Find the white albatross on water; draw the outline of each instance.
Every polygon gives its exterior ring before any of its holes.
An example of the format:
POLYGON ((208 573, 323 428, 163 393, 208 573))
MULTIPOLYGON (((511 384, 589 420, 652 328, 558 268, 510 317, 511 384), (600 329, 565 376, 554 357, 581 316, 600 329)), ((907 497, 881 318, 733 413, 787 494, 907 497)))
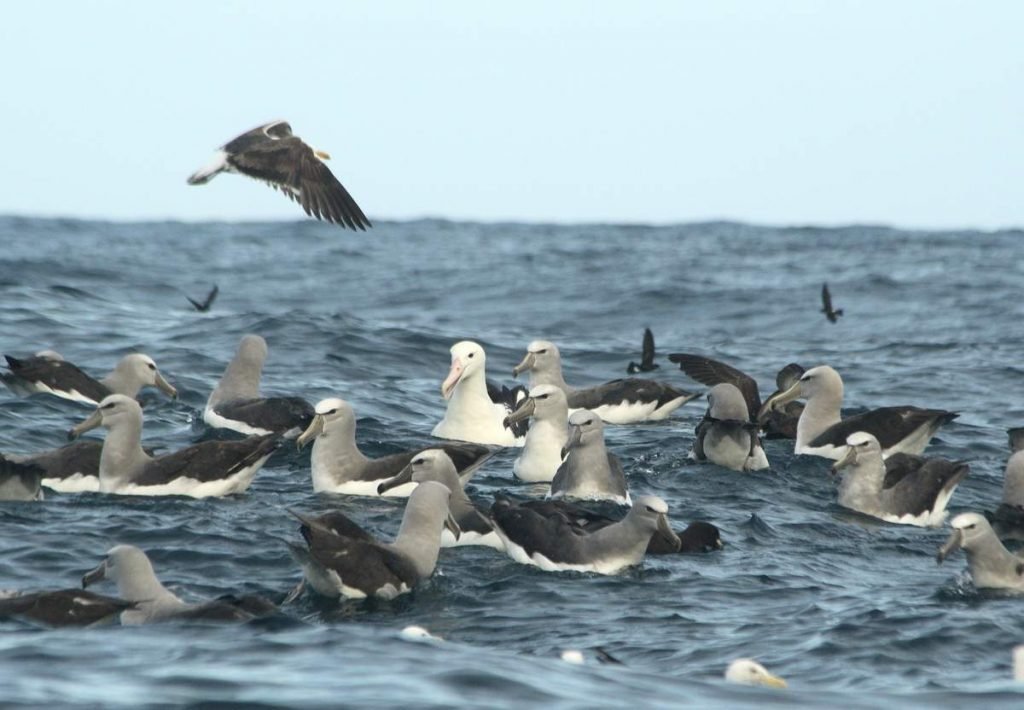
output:
POLYGON ((133 399, 120 395, 110 395, 102 401, 92 415, 70 431, 72 438, 101 425, 108 430, 100 453, 99 492, 127 495, 184 495, 194 497, 224 496, 243 492, 248 488, 257 472, 280 445, 280 435, 254 436, 238 441, 205 441, 156 458, 148 455, 141 446, 143 415, 140 405, 133 399))
POLYGON ((460 341, 451 347, 451 368, 441 387, 441 393, 447 404, 444 416, 431 432, 436 437, 487 445, 512 446, 522 446, 525 441, 526 428, 523 422, 506 424, 506 418, 516 409, 518 404, 527 394, 520 388, 499 388, 488 383, 486 379, 486 356, 482 347, 474 341, 460 341))
POLYGON ((355 230, 364 230, 372 225, 356 202, 323 161, 331 158, 326 152, 314 149, 293 134, 290 125, 285 121, 275 121, 257 127, 238 136, 217 150, 211 162, 188 177, 189 185, 203 185, 222 172, 242 174, 266 183, 300 204, 307 215, 355 230))
POLYGON ((542 385, 555 385, 565 392, 570 412, 581 409, 591 410, 604 421, 613 424, 626 424, 666 419, 672 412, 698 395, 687 392, 663 383, 643 378, 624 378, 585 388, 572 388, 563 379, 561 359, 558 348, 549 341, 537 340, 530 343, 522 360, 513 370, 514 377, 526 371, 530 373, 530 389, 542 385))
POLYGON ((846 441, 851 434, 862 431, 874 435, 881 445, 884 457, 899 452, 914 455, 920 455, 939 428, 957 417, 957 413, 936 409, 924 409, 912 406, 894 406, 875 409, 842 419, 843 383, 839 373, 829 366, 820 366, 808 369, 790 389, 775 395, 763 404, 758 420, 763 422, 773 410, 800 397, 807 401, 798 421, 794 453, 814 455, 837 460, 843 456, 847 448, 846 441))

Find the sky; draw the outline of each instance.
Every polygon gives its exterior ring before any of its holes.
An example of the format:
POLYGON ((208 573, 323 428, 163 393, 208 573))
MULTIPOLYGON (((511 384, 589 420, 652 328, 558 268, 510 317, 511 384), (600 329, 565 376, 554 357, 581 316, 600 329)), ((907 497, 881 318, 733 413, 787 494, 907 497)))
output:
POLYGON ((5 68, 0 100, 6 137, 0 174, 0 214, 114 219, 251 220, 300 218, 298 207, 260 183, 226 174, 201 187, 187 186, 184 179, 236 134, 270 120, 286 119, 301 138, 332 155, 329 165, 371 219, 449 218, 490 221, 666 223, 726 219, 768 224, 888 224, 913 228, 1024 227, 1024 2, 1007 1, 894 0, 607 1, 294 1, 70 1, 5 3, 0 28, 0 58, 5 68))

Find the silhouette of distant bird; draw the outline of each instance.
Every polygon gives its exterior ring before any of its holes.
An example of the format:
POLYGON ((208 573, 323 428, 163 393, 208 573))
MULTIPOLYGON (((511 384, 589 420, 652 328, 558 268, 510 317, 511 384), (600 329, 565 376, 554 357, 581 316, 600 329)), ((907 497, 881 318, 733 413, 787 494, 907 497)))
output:
POLYGON ((649 328, 645 328, 642 347, 642 357, 639 365, 631 361, 626 369, 629 374, 635 374, 639 372, 649 372, 658 369, 659 365, 654 363, 655 349, 653 333, 649 328))
POLYGON ((836 323, 839 317, 843 315, 843 309, 834 310, 833 308, 831 296, 827 283, 823 283, 822 292, 822 302, 823 306, 821 311, 831 323, 836 323))
POLYGON ((219 292, 219 287, 215 284, 207 296, 206 299, 201 302, 194 300, 190 297, 186 296, 187 299, 198 312, 207 312, 216 298, 219 292))
POLYGON ((211 163, 192 174, 187 180, 190 185, 204 184, 221 172, 237 172, 267 183, 301 205, 307 215, 355 230, 364 230, 372 225, 350 194, 323 162, 330 157, 326 152, 315 150, 292 133, 290 125, 285 121, 277 121, 260 126, 240 135, 220 148, 211 163))

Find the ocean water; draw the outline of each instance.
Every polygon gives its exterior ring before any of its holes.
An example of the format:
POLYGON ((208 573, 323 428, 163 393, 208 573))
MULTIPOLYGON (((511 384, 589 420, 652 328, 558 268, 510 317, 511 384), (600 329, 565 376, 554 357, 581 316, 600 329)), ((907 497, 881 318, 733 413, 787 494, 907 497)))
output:
MULTIPOLYGON (((742 368, 771 391, 775 370, 789 362, 833 365, 845 378, 847 408, 913 403, 962 413, 934 439, 928 453, 970 461, 971 474, 951 500, 953 513, 997 504, 1007 451, 1005 428, 1024 424, 1024 367, 1020 361, 1024 244, 1022 232, 911 232, 878 227, 762 227, 730 223, 661 226, 481 224, 426 221, 381 224, 363 235, 316 223, 120 223, 4 218, 0 220, 0 348, 21 356, 48 347, 100 375, 128 350, 148 352, 181 394, 178 402, 145 392, 145 443, 175 449, 209 435, 201 420, 201 407, 243 334, 260 333, 270 346, 262 384, 266 392, 349 399, 359 415, 358 440, 371 455, 425 443, 444 406, 439 392, 453 342, 471 337, 485 345, 489 377, 507 383, 529 340, 543 337, 559 344, 571 384, 597 383, 623 375, 647 325, 656 333, 661 367, 654 376, 697 389, 663 357, 674 350, 707 354, 742 368), (844 317, 834 326, 818 313, 821 282, 827 280, 844 317), (210 313, 193 312, 184 296, 202 297, 214 282, 222 290, 210 313)), ((653 558, 619 576, 539 572, 484 547, 443 550, 437 575, 410 595, 388 602, 329 604, 306 595, 273 620, 234 627, 184 624, 52 630, 20 622, 0 623, 0 701, 5 707, 235 704, 239 707, 292 706, 580 707, 665 706, 1021 707, 1024 689, 1011 683, 1011 648, 1024 641, 1024 598, 976 592, 966 577, 962 554, 937 567, 934 556, 948 531, 884 524, 838 508, 826 460, 792 455, 792 442, 768 441, 772 471, 745 475, 686 460, 703 403, 693 402, 662 423, 606 429, 610 449, 622 457, 633 494, 651 492, 667 500, 673 521, 713 520, 728 546, 717 554, 653 558), (754 656, 791 683, 787 691, 730 686, 720 679, 730 659, 754 656), (601 646, 623 661, 623 666, 572 666, 558 660, 559 650, 601 646), (446 640, 431 644, 403 642, 397 632, 408 624, 420 624, 446 640)), ((42 503, 0 503, 0 589, 52 589, 72 586, 117 542, 147 549, 163 582, 190 601, 235 591, 280 596, 301 578, 283 543, 299 538, 286 507, 315 512, 338 507, 386 539, 397 531, 403 501, 314 495, 307 453, 289 449, 274 456, 245 495, 211 500, 50 493, 42 503)), ((90 409, 44 396, 20 400, 4 390, 0 394, 0 452, 26 453, 57 446, 90 409)), ((544 491, 512 480, 513 449, 496 456, 473 481, 471 496, 487 502, 499 491, 538 496, 544 491)))

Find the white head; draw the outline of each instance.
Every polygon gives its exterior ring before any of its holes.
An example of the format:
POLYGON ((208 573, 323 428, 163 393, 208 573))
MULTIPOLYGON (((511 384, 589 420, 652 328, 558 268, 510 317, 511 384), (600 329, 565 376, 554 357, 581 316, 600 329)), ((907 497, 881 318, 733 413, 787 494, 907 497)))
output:
POLYGON ((116 368, 117 373, 128 377, 143 386, 155 386, 173 399, 178 395, 176 389, 165 380, 159 371, 155 362, 150 356, 140 353, 133 353, 123 357, 119 362, 116 368))
POLYGON ((117 584, 119 595, 127 601, 140 602, 152 601, 160 594, 166 592, 158 580, 148 557, 140 548, 130 545, 117 545, 108 551, 106 557, 100 565, 83 576, 82 581, 83 588, 104 579, 112 580, 117 584))
POLYGON ((526 354, 521 362, 513 370, 513 376, 517 376, 523 372, 533 370, 545 372, 560 370, 561 364, 559 349, 552 342, 543 340, 535 340, 528 345, 526 354))
POLYGON ((725 679, 730 682, 746 685, 755 685, 779 688, 787 687, 786 681, 779 677, 772 674, 762 665, 756 661, 746 658, 742 658, 733 661, 728 667, 725 674, 725 679))
POLYGON ((861 431, 849 435, 846 440, 847 448, 843 456, 833 465, 832 470, 838 471, 844 468, 866 462, 874 461, 879 462, 883 459, 881 446, 876 437, 869 433, 861 431))
POLYGON ((937 553, 937 561, 941 564, 950 554, 958 549, 963 549, 968 555, 989 543, 994 542, 1001 546, 987 519, 981 514, 968 512, 960 514, 953 518, 950 523, 953 532, 937 553))
POLYGON ((111 429, 125 423, 141 424, 143 416, 141 407, 137 401, 124 395, 114 394, 106 397, 101 401, 94 412, 87 419, 71 429, 70 435, 72 439, 85 432, 100 426, 111 429))
POLYGON ((339 398, 327 398, 318 402, 315 407, 315 414, 313 420, 307 428, 296 440, 297 447, 301 448, 314 439, 320 436, 328 436, 333 431, 344 432, 349 431, 354 435, 356 417, 352 406, 344 400, 339 398))
POLYGON ((469 379, 485 372, 486 355, 483 349, 478 343, 471 341, 460 341, 451 347, 451 368, 441 387, 442 395, 446 400, 450 399, 456 387, 461 381, 469 379))

